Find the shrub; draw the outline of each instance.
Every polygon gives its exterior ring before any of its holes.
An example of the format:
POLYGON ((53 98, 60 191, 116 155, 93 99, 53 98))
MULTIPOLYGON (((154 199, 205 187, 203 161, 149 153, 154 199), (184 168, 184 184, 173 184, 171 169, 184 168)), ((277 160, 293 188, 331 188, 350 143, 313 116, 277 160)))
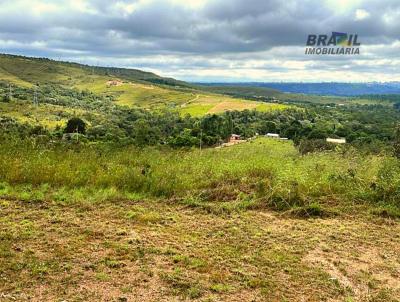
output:
POLYGON ((75 117, 70 119, 69 119, 66 126, 64 130, 65 133, 76 133, 85 134, 86 130, 86 124, 82 119, 75 117))
POLYGON ((298 149, 300 153, 304 155, 304 154, 322 151, 327 150, 333 150, 335 146, 326 142, 325 139, 302 139, 297 146, 298 149))

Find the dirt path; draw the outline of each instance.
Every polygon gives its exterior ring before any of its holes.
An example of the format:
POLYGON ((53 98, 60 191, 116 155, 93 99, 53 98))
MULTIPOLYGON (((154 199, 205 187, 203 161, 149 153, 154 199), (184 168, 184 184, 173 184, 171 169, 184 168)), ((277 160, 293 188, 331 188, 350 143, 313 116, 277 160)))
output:
POLYGON ((192 102, 196 101, 200 96, 198 93, 194 98, 189 100, 181 105, 181 107, 185 107, 192 102))
POLYGON ((339 217, 328 219, 297 219, 284 217, 272 212, 247 211, 238 213, 214 214, 202 210, 160 201, 119 201, 63 205, 50 202, 24 202, 0 199, 1 212, 0 223, 0 301, 239 301, 400 301, 400 221, 365 217, 339 217))

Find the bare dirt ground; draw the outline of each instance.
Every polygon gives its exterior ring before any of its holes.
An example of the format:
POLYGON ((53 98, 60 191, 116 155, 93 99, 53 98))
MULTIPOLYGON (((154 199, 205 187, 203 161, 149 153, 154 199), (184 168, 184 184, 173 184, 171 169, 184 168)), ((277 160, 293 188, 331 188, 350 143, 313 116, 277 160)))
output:
POLYGON ((259 104, 255 103, 257 102, 252 103, 248 102, 247 103, 243 103, 232 101, 225 101, 216 105, 207 112, 208 113, 210 114, 222 112, 229 110, 234 110, 255 109, 259 104))
POLYGON ((394 220, 364 216, 339 217, 322 219, 297 219, 266 211, 249 211, 220 214, 208 213, 199 209, 162 201, 108 201, 95 204, 85 203, 65 205, 42 201, 26 202, 0 199, 0 301, 234 301, 400 301, 400 222, 394 220))

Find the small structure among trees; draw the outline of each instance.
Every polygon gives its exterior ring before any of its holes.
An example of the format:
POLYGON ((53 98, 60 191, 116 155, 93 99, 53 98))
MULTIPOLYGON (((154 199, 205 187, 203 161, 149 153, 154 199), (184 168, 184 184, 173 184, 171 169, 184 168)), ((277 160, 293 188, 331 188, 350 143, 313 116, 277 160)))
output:
POLYGON ((228 142, 231 143, 240 142, 241 140, 241 135, 234 134, 230 134, 232 135, 230 136, 228 142))
POLYGON ((280 138, 280 135, 276 133, 268 133, 267 132, 266 137, 278 139, 280 138))
POLYGON ((248 141, 244 139, 242 139, 241 135, 235 134, 231 134, 226 143, 224 143, 217 147, 218 148, 222 147, 226 147, 230 146, 244 142, 248 141))
POLYGON ((346 143, 346 139, 344 138, 328 138, 327 137, 326 142, 338 144, 344 144, 346 143))

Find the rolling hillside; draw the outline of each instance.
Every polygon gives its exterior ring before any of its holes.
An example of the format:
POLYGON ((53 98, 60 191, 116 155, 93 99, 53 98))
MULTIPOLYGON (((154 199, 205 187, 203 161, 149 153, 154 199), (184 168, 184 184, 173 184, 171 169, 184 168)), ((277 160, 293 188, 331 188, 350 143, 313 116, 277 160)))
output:
POLYGON ((400 207, 400 131, 393 127, 400 119, 400 112, 391 107, 352 105, 350 99, 273 93, 262 102, 256 101, 250 89, 225 90, 201 88, 136 70, 106 69, 53 61, 9 56, 0 56, 0 270, 0 301, 166 301, 335 301, 374 302, 399 301, 400 207), (234 133, 248 140, 226 147, 220 147, 234 133), (326 144, 325 137, 345 137, 346 145, 326 144), (297 109, 273 111, 291 106, 282 102, 283 96, 296 103, 297 109), (279 133, 284 140, 263 137, 270 132, 279 133), (327 105, 330 100, 344 102, 343 106, 327 105), (234 109, 239 111, 208 115, 234 109))
POLYGON ((110 98, 118 105, 154 109, 167 108, 174 108, 183 114, 202 115, 209 113, 217 113, 229 110, 235 110, 254 109, 263 111, 284 108, 284 106, 278 106, 270 104, 235 98, 223 94, 224 92, 200 89, 196 86, 185 82, 159 76, 153 73, 132 69, 88 66, 75 63, 61 62, 43 58, 32 58, 10 55, 0 55, 0 80, 10 84, 14 87, 33 89, 36 84, 40 87, 59 86, 65 89, 72 89, 89 91, 99 96, 110 98))
MULTIPOLYGON (((133 81, 144 81, 153 83, 179 87, 191 87, 189 84, 169 78, 164 78, 152 73, 134 69, 130 69, 106 67, 91 66, 80 64, 67 62, 57 61, 45 58, 36 58, 2 54, 0 56, 1 79, 6 79, 7 74, 17 77, 20 80, 32 83, 46 84, 50 83, 57 84, 68 85, 72 86, 80 83, 91 76, 104 77, 106 78, 116 76, 122 79, 133 81)), ((15 79, 14 84, 22 83, 15 79)))

